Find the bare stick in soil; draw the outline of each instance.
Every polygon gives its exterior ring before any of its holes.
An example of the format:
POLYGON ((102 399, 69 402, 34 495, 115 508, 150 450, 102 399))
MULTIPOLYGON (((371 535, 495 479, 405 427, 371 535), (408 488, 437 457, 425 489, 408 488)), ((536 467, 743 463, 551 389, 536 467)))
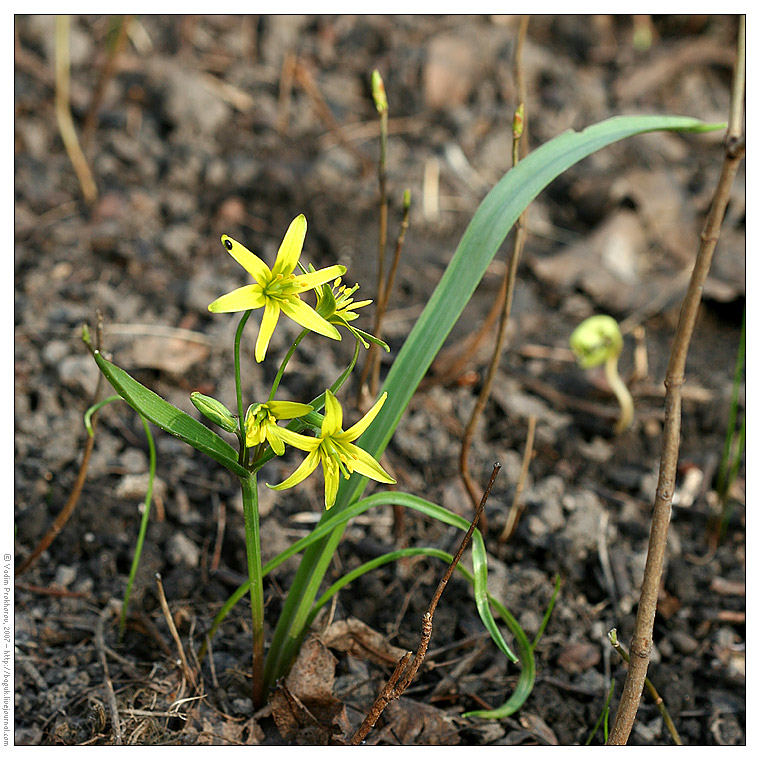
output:
MULTIPOLYGON (((645 685, 657 708, 660 713, 667 728, 676 745, 682 746, 683 743, 664 702, 649 678, 645 678, 645 685)), ((613 628, 608 633, 608 639, 615 650, 626 663, 630 663, 630 657, 623 647, 619 642, 617 638, 617 631, 613 628)))
POLYGON ((408 652, 400 659, 391 677, 379 694, 363 722, 352 736, 349 743, 353 746, 360 745, 374 726, 389 702, 400 697, 411 683, 425 658, 433 629, 433 616, 438 603, 447 584, 468 545, 485 505, 501 466, 497 461, 494 465, 490 479, 474 515, 469 528, 463 539, 457 552, 438 585, 427 610, 423 615, 422 632, 419 646, 413 660, 409 663, 413 653, 408 652))
POLYGON ((702 290, 719 236, 721 223, 728 203, 731 185, 744 155, 744 140, 741 135, 741 114, 743 99, 738 93, 744 93, 744 17, 740 15, 736 64, 732 89, 731 111, 726 141, 726 149, 721 172, 703 230, 689 286, 682 305, 675 337, 665 377, 665 418, 659 476, 654 502, 647 556, 635 626, 630 646, 631 660, 620 702, 608 743, 612 745, 625 745, 632 729, 644 686, 652 644, 652 636, 671 511, 679 449, 681 413, 681 389, 688 350, 700 304, 702 290))
POLYGON ((521 495, 526 481, 533 452, 533 445, 536 423, 536 415, 530 415, 528 421, 528 428, 524 454, 519 479, 516 485, 513 500, 505 526, 499 538, 499 542, 505 542, 509 540, 517 528, 518 523, 523 511, 523 507, 520 501, 521 495))
POLYGON ((183 673, 188 682, 191 683, 197 690, 197 683, 194 675, 189 667, 182 642, 175 625, 165 595, 160 573, 156 573, 155 576, 157 585, 159 600, 166 622, 177 647, 183 673))
POLYGON ((96 201, 98 193, 92 173, 79 143, 71 113, 69 101, 70 79, 70 63, 69 34, 70 20, 67 15, 57 15, 56 20, 55 45, 55 63, 56 79, 55 112, 62 141, 71 161, 80 184, 83 195, 88 204, 92 204, 96 201))
MULTIPOLYGON (((524 245, 526 230, 524 222, 526 211, 522 212, 516 224, 513 248, 509 266, 506 272, 505 298, 499 324, 496 343, 488 370, 469 422, 464 432, 460 457, 460 474, 471 499, 474 508, 478 502, 477 488, 469 470, 469 455, 476 427, 490 396, 491 389, 503 352, 506 336, 506 328, 509 320, 519 259, 524 245)), ((524 93, 520 93, 521 100, 513 120, 512 166, 516 166, 519 162, 520 145, 525 117, 524 93)), ((527 30, 528 16, 523 16, 515 54, 515 67, 518 72, 518 81, 522 81, 521 68, 521 59, 522 47, 527 30)), ((481 517, 481 530, 486 531, 485 517, 481 517)))
POLYGON ((107 701, 109 706, 114 736, 114 744, 118 746, 122 746, 122 739, 119 715, 113 685, 111 680, 106 656, 104 638, 104 627, 105 621, 111 611, 110 605, 106 605, 101 612, 98 618, 95 631, 95 642, 98 653, 99 661, 103 670, 107 701))
MULTIPOLYGON (((34 565, 42 554, 52 543, 67 523, 74 511, 86 480, 90 459, 94 445, 94 435, 87 434, 82 459, 77 477, 65 505, 43 537, 31 553, 18 566, 15 571, 16 578, 34 565)), ((102 327, 102 317, 98 311, 96 327, 96 347, 103 352, 102 327)), ((95 391, 92 401, 93 406, 100 396, 103 380, 103 374, 99 373, 95 391)), ((94 434, 96 412, 91 419, 91 427, 94 434)))

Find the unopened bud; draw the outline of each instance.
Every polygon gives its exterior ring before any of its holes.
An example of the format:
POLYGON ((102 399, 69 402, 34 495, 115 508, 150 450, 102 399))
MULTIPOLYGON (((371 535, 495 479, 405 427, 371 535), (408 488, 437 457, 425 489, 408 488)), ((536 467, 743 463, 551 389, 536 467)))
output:
POLYGON ((524 119, 524 104, 520 103, 514 114, 513 123, 513 138, 518 139, 523 135, 524 119))
POLYGON ((237 428, 237 421, 230 410, 219 401, 213 398, 197 392, 192 392, 190 398, 192 403, 205 417, 228 432, 234 432, 237 428))
POLYGON ((408 188, 406 188, 403 194, 402 205, 403 210, 405 211, 409 209, 411 205, 411 190, 408 188))
POLYGON ((382 114, 388 110, 388 104, 384 84, 381 76, 378 70, 374 69, 372 73, 371 82, 372 97, 378 113, 382 114))

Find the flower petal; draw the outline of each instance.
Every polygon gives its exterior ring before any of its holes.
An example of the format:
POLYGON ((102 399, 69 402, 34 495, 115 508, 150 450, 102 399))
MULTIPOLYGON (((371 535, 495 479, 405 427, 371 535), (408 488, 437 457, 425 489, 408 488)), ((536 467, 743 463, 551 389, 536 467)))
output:
POLYGON ((331 458, 323 456, 322 460, 325 490, 325 507, 327 511, 335 504, 339 483, 339 469, 337 463, 331 458))
POLYGON ((325 416, 322 424, 321 433, 322 438, 335 436, 342 431, 343 415, 342 407, 331 391, 327 388, 325 399, 325 416))
POLYGON ((264 261, 250 251, 244 246, 233 239, 226 235, 222 235, 221 240, 225 248, 236 261, 253 276, 256 281, 260 283, 267 283, 271 278, 271 271, 264 261))
POLYGON ((320 285, 337 276, 345 273, 346 267, 342 265, 332 265, 332 266, 313 272, 306 274, 295 274, 296 282, 293 286, 293 292, 302 292, 320 285))
POLYGON ((358 447, 352 444, 343 444, 355 458, 351 460, 347 463, 348 468, 374 480, 379 482, 392 484, 396 482, 369 453, 358 447))
POLYGON ((276 419, 293 419, 305 415, 314 410, 312 406, 302 403, 286 401, 269 401, 266 405, 276 419))
POLYGON ((260 286, 256 285, 248 285, 236 289, 218 298, 207 307, 209 311, 215 313, 221 313, 243 311, 250 309, 261 308, 264 304, 264 296, 262 295, 260 286))
POLYGON ((319 462, 319 455, 314 451, 309 454, 295 471, 285 480, 279 484, 275 485, 267 484, 268 487, 274 490, 284 490, 290 488, 306 479, 316 468, 319 462))
POLYGON ((347 430, 338 436, 342 443, 349 442, 355 440, 364 432, 374 419, 382 407, 387 397, 387 392, 384 392, 378 400, 365 416, 347 430))
POLYGON ((322 439, 311 436, 306 436, 292 431, 284 427, 279 428, 279 436, 288 444, 304 451, 312 452, 318 448, 322 439))
POLYGON ((255 357, 257 362, 262 362, 264 358, 272 335, 279 317, 280 308, 278 302, 268 297, 265 304, 264 311, 255 348, 255 357))
POLYGON ((275 454, 278 456, 283 456, 285 449, 285 445, 278 426, 274 424, 266 425, 266 438, 275 454))
POLYGON ((279 249, 272 271, 272 275, 288 275, 292 273, 295 268, 301 253, 306 233, 307 227, 305 215, 301 214, 291 222, 291 223, 284 237, 279 249))
POLYGON ((322 317, 310 306, 296 296, 287 300, 283 300, 279 302, 282 311, 295 322, 313 331, 330 338, 340 340, 341 338, 340 334, 334 326, 329 323, 322 317))

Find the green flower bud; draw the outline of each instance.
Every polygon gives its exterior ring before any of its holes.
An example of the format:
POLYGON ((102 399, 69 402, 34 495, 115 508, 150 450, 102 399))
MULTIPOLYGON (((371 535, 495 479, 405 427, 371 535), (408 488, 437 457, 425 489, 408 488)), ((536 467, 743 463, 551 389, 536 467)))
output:
POLYGON ((192 403, 205 417, 228 432, 234 432, 237 428, 237 420, 230 410, 219 401, 213 398, 197 392, 192 392, 190 398, 192 403))
POLYGON ((375 69, 372 73, 371 84, 372 96, 378 113, 382 114, 388 110, 388 104, 383 81, 379 71, 375 69))

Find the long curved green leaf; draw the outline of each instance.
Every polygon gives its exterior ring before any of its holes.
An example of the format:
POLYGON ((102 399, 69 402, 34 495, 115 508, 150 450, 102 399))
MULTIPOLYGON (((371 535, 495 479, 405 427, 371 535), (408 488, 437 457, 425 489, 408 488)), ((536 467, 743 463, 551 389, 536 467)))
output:
MULTIPOLYGON (((491 261, 521 213, 540 192, 568 168, 597 151, 613 143, 636 135, 660 130, 698 132, 720 129, 725 125, 710 124, 688 117, 648 115, 615 117, 589 127, 580 132, 567 131, 535 150, 504 175, 482 201, 466 230, 447 268, 393 364, 382 389, 388 392, 388 399, 371 426, 357 443, 376 458, 382 454, 419 383, 472 295, 491 261)), ((306 551, 292 585, 275 631, 274 645, 278 647, 301 637, 298 625, 303 623, 316 595, 323 574, 342 534, 343 527, 306 551)), ((368 480, 355 474, 341 485, 332 512, 341 511, 362 494, 368 480)), ((275 651, 274 659, 282 661, 282 656, 275 651)))
POLYGON ((103 374, 120 396, 137 412, 156 426, 206 454, 238 476, 248 477, 248 471, 237 463, 237 451, 219 436, 197 420, 168 402, 130 376, 126 371, 105 359, 99 351, 95 350, 93 356, 103 374))
MULTIPOLYGON (((309 534, 293 544, 263 566, 262 575, 266 575, 287 559, 344 525, 349 520, 376 506, 400 505, 413 509, 442 522, 466 531, 470 524, 463 518, 438 505, 415 496, 401 492, 387 492, 373 495, 360 500, 344 511, 333 515, 309 534)), ((484 625, 497 645, 505 655, 513 661, 517 659, 504 640, 488 606, 487 577, 487 560, 485 548, 481 533, 477 529, 473 532, 472 543, 473 587, 476 605, 484 625)), ((213 637, 220 624, 237 601, 243 598, 249 588, 246 580, 230 597, 216 616, 209 632, 209 638, 213 637)), ((289 656, 297 645, 296 640, 284 656, 289 656)), ((305 621, 301 629, 308 627, 305 621)), ((311 609, 306 612, 308 619, 311 609)), ((273 664, 267 672, 273 669, 273 664)))
MULTIPOLYGON (((536 674, 534 647, 529 641, 522 627, 501 602, 489 593, 487 597, 489 602, 495 609, 515 637, 521 666, 520 676, 513 692, 504 704, 493 710, 478 710, 464 713, 462 717, 475 717, 487 719, 500 719, 508 716, 520 709, 532 691, 536 674)), ((310 625, 319 609, 327 603, 334 594, 361 575, 389 562, 395 561, 401 557, 422 555, 436 557, 450 564, 453 559, 451 554, 432 547, 419 547, 396 550, 373 559, 352 570, 330 586, 315 603, 308 622, 310 625)), ((457 571, 465 577, 474 586, 474 575, 458 563, 457 571)))

